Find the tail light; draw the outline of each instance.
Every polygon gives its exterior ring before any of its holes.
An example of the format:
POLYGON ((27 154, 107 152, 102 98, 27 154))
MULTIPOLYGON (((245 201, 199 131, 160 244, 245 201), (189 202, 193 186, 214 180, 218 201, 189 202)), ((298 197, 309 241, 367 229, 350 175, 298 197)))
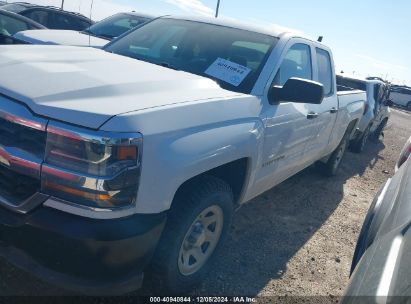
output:
POLYGON ((142 137, 140 133, 115 133, 100 131, 90 131, 54 122, 48 124, 45 161, 42 167, 42 192, 72 203, 93 208, 122 208, 133 204, 136 199, 140 173, 140 164, 142 137))
POLYGON ((408 140, 401 153, 400 156, 399 160, 397 164, 396 169, 397 170, 407 161, 411 154, 411 136, 408 140))

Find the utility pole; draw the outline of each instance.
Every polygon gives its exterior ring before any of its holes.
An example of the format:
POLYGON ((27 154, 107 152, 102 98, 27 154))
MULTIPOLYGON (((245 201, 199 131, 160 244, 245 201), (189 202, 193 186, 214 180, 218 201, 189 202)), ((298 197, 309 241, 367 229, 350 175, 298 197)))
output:
POLYGON ((62 11, 64 8, 64 1, 66 0, 62 0, 61 9, 62 11))
POLYGON ((215 18, 218 18, 219 13, 220 1, 221 0, 217 0, 217 4, 215 18))

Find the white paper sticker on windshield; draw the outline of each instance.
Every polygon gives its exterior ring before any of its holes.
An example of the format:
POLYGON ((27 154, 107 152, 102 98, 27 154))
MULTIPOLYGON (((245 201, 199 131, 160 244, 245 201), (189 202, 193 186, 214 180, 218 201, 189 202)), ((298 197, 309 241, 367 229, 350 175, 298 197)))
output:
POLYGON ((208 75, 226 82, 235 86, 238 87, 251 71, 249 68, 225 59, 217 58, 216 60, 204 73, 208 75))

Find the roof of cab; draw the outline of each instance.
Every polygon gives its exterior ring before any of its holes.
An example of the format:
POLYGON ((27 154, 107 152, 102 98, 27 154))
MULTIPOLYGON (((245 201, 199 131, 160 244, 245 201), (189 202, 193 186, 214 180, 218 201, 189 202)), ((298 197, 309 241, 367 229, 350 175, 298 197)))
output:
POLYGON ((176 15, 178 16, 171 15, 167 15, 160 18, 165 18, 185 20, 200 22, 217 25, 229 27, 236 28, 248 31, 255 32, 272 36, 276 37, 280 37, 286 34, 292 34, 299 37, 313 41, 312 39, 307 37, 303 35, 301 31, 284 27, 277 25, 266 26, 249 23, 235 20, 235 19, 205 17, 189 16, 184 16, 176 15))

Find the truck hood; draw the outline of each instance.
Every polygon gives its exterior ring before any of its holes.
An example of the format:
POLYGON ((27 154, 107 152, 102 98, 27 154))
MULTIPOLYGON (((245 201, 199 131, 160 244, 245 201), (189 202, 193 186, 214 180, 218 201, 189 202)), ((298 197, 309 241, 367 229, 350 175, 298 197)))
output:
POLYGON ((213 80, 192 74, 163 67, 122 56, 109 53, 99 49, 62 46, 16 45, 18 46, 0 46, 0 94, 24 103, 35 113, 49 118, 67 122, 78 125, 96 129, 113 116, 129 112, 185 102, 219 98, 225 98, 240 94, 222 89, 213 80))
POLYGON ((81 46, 89 46, 93 47, 100 48, 109 43, 109 40, 104 39, 81 33, 82 32, 67 30, 29 30, 16 33, 14 37, 23 41, 27 42, 31 44, 52 45, 58 45, 81 46))

